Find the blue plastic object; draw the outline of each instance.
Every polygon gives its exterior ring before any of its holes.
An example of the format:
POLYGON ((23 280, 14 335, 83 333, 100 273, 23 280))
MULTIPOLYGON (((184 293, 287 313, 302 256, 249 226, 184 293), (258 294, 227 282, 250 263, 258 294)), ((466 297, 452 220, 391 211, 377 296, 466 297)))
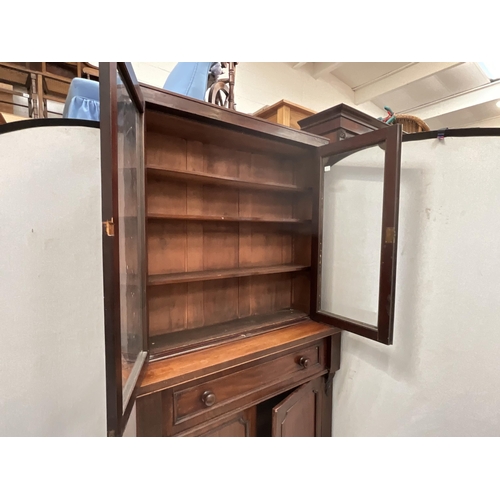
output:
POLYGON ((179 62, 173 69, 167 78, 163 87, 166 91, 167 90, 204 101, 206 92, 208 87, 208 80, 211 73, 211 68, 218 63, 210 62, 179 62))
POLYGON ((99 83, 91 80, 79 78, 74 78, 71 82, 68 94, 65 103, 63 114, 63 118, 81 119, 95 121, 100 121, 99 83))
MULTIPOLYGON (((169 75, 163 87, 167 90, 204 101, 206 92, 209 85, 209 77, 216 78, 221 72, 220 64, 215 62, 178 62, 169 75)), ((66 99, 63 114, 63 118, 83 119, 95 121, 100 121, 99 87, 99 83, 91 80, 79 78, 74 78, 71 83, 68 95, 66 99)))

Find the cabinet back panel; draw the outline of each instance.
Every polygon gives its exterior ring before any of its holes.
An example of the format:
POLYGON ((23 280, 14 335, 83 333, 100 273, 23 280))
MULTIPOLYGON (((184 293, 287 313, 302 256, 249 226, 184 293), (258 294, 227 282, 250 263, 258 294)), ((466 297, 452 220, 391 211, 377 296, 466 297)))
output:
POLYGON ((210 144, 205 144, 203 147, 203 170, 204 172, 216 175, 230 177, 239 177, 240 164, 248 163, 250 159, 250 154, 232 150, 210 144))
POLYGON ((160 165, 167 169, 183 170, 187 170, 187 141, 184 139, 156 133, 147 133, 145 141, 145 151, 146 165, 160 165))
POLYGON ((290 273, 279 275, 273 275, 255 276, 194 283, 172 284, 159 287, 151 287, 148 292, 149 319, 150 337, 176 331, 221 323, 235 319, 256 315, 274 312, 291 307, 292 297, 292 279, 290 273))
POLYGON ((292 237, 289 231, 284 230, 284 228, 277 228, 270 225, 249 223, 240 223, 239 234, 239 267, 247 267, 269 265, 288 264, 292 263, 292 237))
POLYGON ((158 133, 150 132, 146 138, 146 165, 170 170, 191 171, 263 183, 292 184, 296 182, 298 186, 308 186, 306 171, 302 165, 297 166, 296 162, 278 155, 260 154, 204 143, 194 140, 187 140, 158 133))
POLYGON ((256 181, 264 183, 269 182, 275 183, 292 184, 294 180, 294 174, 293 169, 287 168, 287 160, 268 155, 256 154, 251 154, 251 162, 241 165, 240 176, 242 179, 256 181))
POLYGON ((208 270, 238 267, 238 228, 236 224, 218 223, 208 223, 203 225, 203 246, 202 250, 203 258, 203 269, 208 270))
POLYGON ((246 290, 242 290, 241 297, 249 301, 250 309, 250 315, 263 314, 280 310, 291 307, 291 274, 280 274, 282 275, 264 276, 252 276, 247 279, 246 290))
POLYGON ((253 191, 241 190, 239 194, 239 217, 252 217, 274 219, 290 219, 294 217, 293 213, 294 211, 293 207, 294 197, 293 193, 286 193, 259 191, 253 191))
POLYGON ((172 181, 168 182, 164 182, 158 179, 148 179, 147 190, 147 202, 148 212, 162 215, 187 214, 187 188, 186 183, 172 181))
POLYGON ((300 200, 304 198, 290 193, 281 193, 261 191, 252 191, 233 189, 221 186, 207 185, 178 181, 151 179, 148 183, 148 192, 147 196, 149 213, 164 215, 187 215, 200 216, 205 215, 227 217, 248 217, 277 220, 297 218, 311 220, 310 205, 310 200, 305 199, 300 205, 294 200, 300 200))
POLYGON ((310 249, 306 246, 311 237, 307 234, 294 236, 290 229, 262 223, 243 223, 204 221, 187 221, 155 220, 148 223, 148 273, 152 275, 173 273, 261 266, 268 266, 293 263, 310 266, 310 249), (298 250, 294 259, 292 242, 294 238, 301 244, 296 245, 298 250))
MULTIPOLYGON (((149 221, 147 231, 148 261, 148 274, 162 274, 180 272, 186 271, 188 255, 188 249, 187 226, 192 224, 181 221, 149 221)), ((201 254, 200 247, 197 251, 201 254)))

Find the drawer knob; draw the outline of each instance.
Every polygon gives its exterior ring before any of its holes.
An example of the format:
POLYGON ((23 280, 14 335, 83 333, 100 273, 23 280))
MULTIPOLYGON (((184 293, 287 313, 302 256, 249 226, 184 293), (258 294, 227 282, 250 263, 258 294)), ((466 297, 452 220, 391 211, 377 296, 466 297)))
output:
POLYGON ((201 399, 204 404, 208 407, 212 406, 216 402, 216 398, 214 393, 210 391, 205 391, 202 395, 201 399))
POLYGON ((307 368, 310 364, 310 360, 306 357, 301 357, 299 360, 299 365, 303 367, 303 368, 307 368))

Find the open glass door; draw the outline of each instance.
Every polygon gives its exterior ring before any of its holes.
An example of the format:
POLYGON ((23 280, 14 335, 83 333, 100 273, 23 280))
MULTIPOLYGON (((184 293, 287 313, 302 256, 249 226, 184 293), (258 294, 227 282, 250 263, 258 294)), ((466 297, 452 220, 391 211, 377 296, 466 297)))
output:
POLYGON ((321 147, 318 152, 320 165, 318 189, 313 217, 315 234, 318 238, 313 238, 313 274, 311 316, 315 319, 388 345, 392 344, 393 336, 395 293, 402 129, 399 124, 321 147))
POLYGON ((106 385, 108 436, 121 436, 124 430, 135 400, 135 390, 147 358, 146 269, 145 212, 144 124, 144 101, 135 75, 130 63, 99 63, 100 93, 101 159, 105 319, 106 385))

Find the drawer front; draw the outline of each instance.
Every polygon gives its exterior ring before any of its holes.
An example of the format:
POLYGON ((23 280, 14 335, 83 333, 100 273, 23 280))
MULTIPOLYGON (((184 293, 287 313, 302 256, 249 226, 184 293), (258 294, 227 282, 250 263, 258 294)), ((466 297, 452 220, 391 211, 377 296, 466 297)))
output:
POLYGON ((173 396, 173 416, 174 424, 180 423, 197 415, 214 410, 254 392, 277 385, 282 382, 292 378, 296 381, 307 378, 326 369, 324 343, 320 341, 315 344, 298 348, 275 359, 225 375, 205 381, 198 381, 195 385, 185 388, 174 389, 173 396))

